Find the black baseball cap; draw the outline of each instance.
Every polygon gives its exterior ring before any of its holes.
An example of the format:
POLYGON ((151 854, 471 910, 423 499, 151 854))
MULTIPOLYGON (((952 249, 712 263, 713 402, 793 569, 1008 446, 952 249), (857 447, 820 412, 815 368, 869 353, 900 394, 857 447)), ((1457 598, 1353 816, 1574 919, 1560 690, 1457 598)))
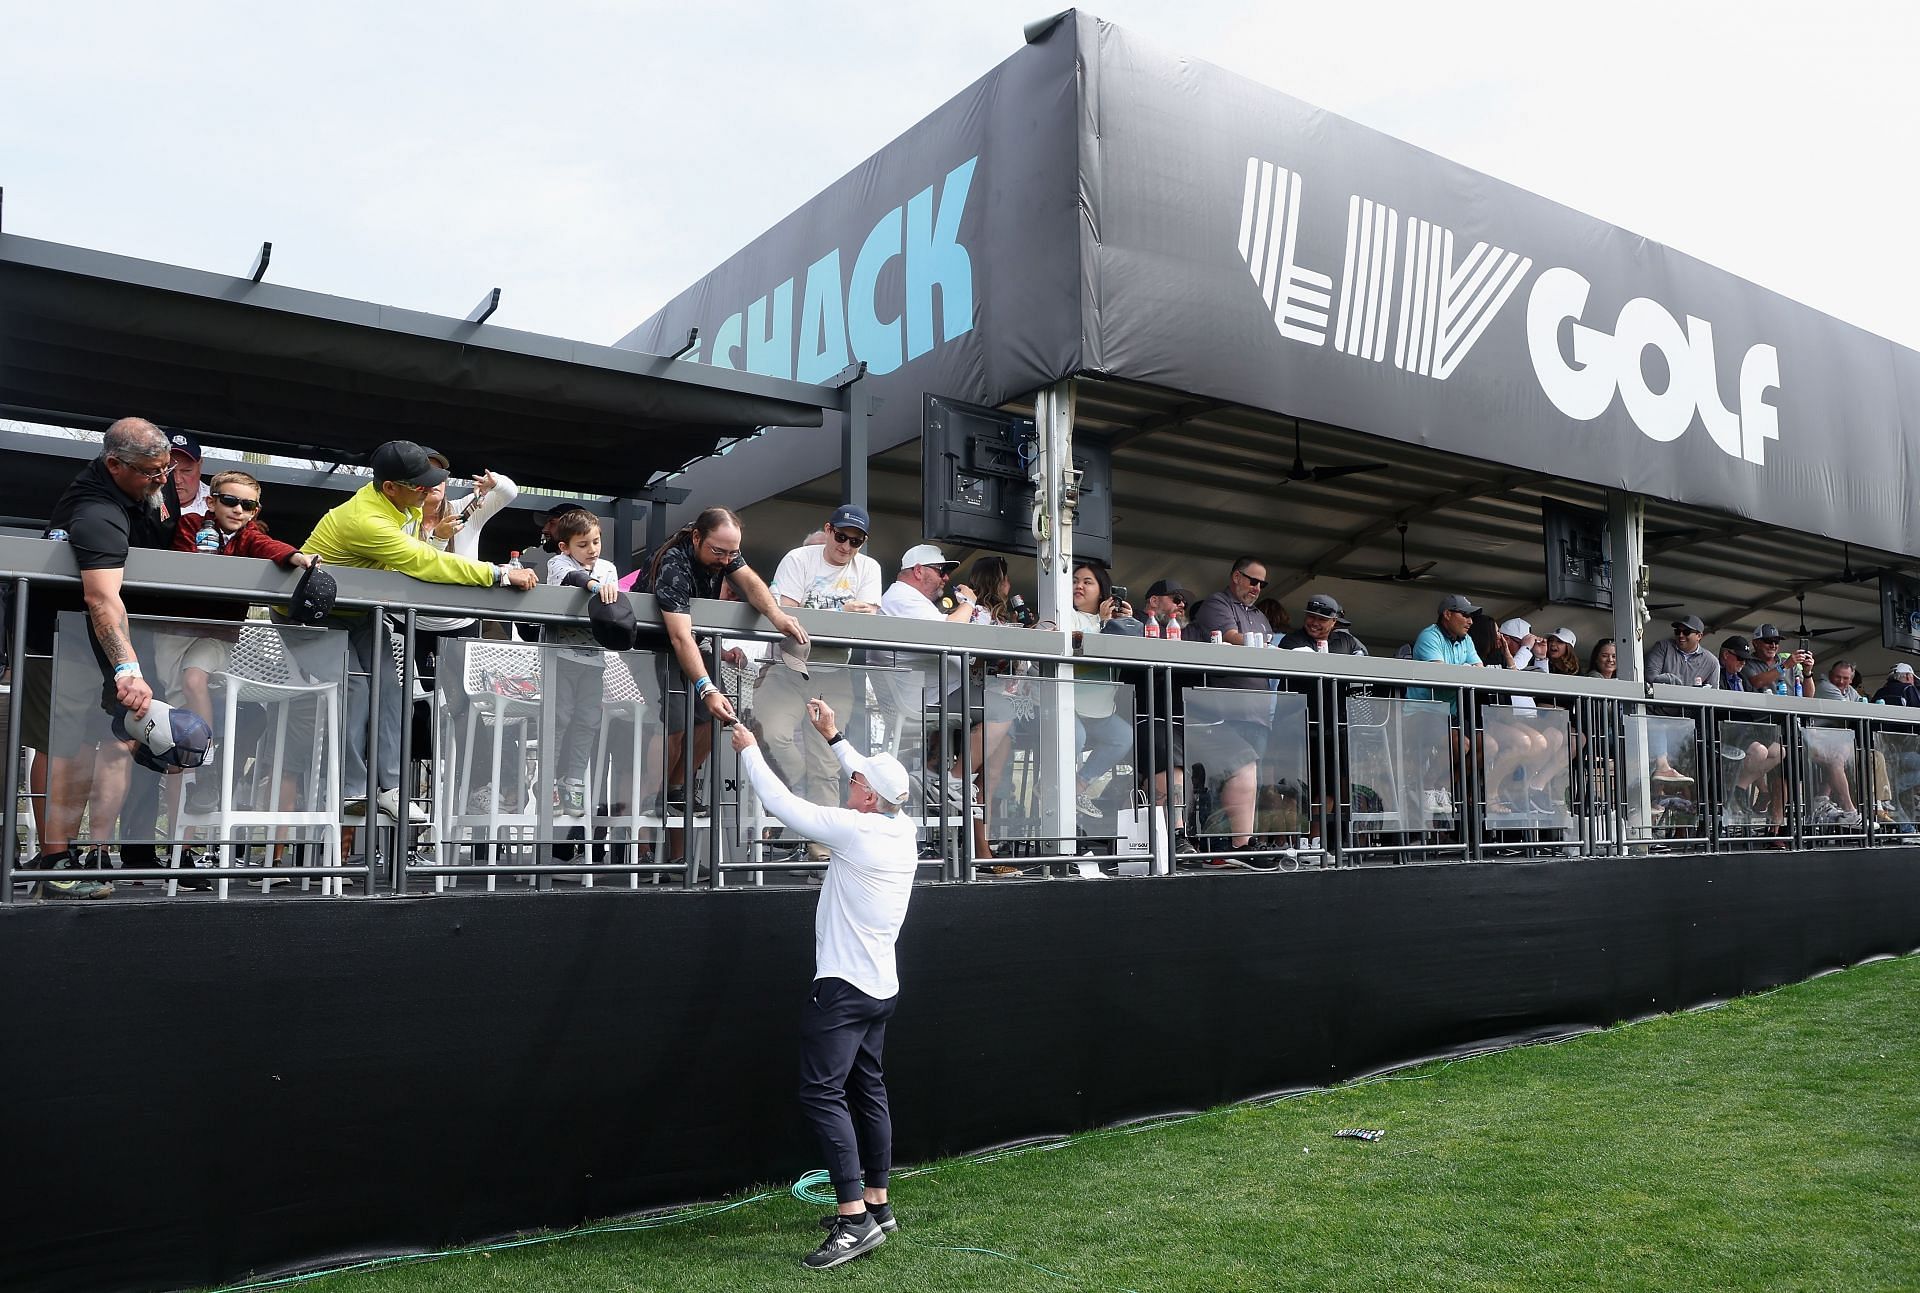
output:
POLYGON ((864 508, 851 504, 844 504, 835 510, 830 517, 830 525, 837 528, 855 528, 864 534, 871 531, 870 517, 864 508))
POLYGON ((1776 624, 1769 623, 1762 623, 1756 629, 1753 635, 1755 641, 1770 641, 1777 642, 1783 639, 1784 635, 1776 624))
POLYGON ((392 481, 418 487, 431 487, 444 481, 449 473, 447 468, 435 462, 430 450, 412 441, 396 440, 381 444, 373 453, 370 464, 376 482, 392 481))
POLYGON ((310 556, 310 562, 297 584, 288 607, 289 618, 295 623, 312 626, 325 622, 333 610, 337 597, 337 584, 330 572, 321 569, 321 558, 310 556))
POLYGON ((1744 661, 1752 661, 1754 657, 1751 644, 1743 635, 1730 635, 1720 645, 1720 651, 1733 653, 1740 659, 1744 661))
POLYGON ((1149 598, 1160 596, 1167 596, 1179 601, 1191 603, 1194 599, 1189 590, 1175 582, 1167 580, 1159 580, 1150 586, 1145 595, 1149 598))
POLYGON ((1345 627, 1350 625, 1350 621, 1344 615, 1343 609, 1333 596, 1322 594, 1316 594, 1309 597, 1303 610, 1307 614, 1331 618, 1340 626, 1345 627))

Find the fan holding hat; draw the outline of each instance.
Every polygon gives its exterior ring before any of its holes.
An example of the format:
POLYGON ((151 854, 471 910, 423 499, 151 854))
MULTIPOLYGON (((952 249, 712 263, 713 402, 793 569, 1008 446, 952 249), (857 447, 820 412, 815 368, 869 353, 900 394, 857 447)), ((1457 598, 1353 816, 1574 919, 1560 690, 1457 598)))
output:
MULTIPOLYGON (((534 570, 497 565, 437 549, 422 538, 423 503, 430 491, 447 479, 448 470, 431 450, 412 441, 399 440, 382 443, 371 455, 372 480, 321 518, 301 550, 335 566, 387 570, 431 583, 532 589, 538 581, 534 570)), ((364 814, 370 779, 365 757, 370 705, 366 681, 385 652, 375 615, 363 611, 336 611, 321 622, 346 629, 355 664, 348 679, 342 767, 348 815, 364 814)), ((383 687, 380 693, 379 768, 374 771, 381 813, 399 816, 400 730, 405 699, 398 687, 383 687)), ((407 808, 409 820, 424 824, 425 812, 416 803, 407 808)))

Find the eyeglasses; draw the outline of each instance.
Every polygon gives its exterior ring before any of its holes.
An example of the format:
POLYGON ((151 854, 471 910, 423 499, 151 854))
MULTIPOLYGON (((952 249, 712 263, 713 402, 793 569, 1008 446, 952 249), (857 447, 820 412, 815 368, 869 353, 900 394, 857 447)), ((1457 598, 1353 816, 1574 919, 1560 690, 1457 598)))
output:
POLYGON ((209 497, 225 506, 247 512, 256 511, 260 506, 260 500, 244 498, 225 493, 212 493, 209 497))
POLYGON ((722 548, 710 542, 703 545, 706 551, 717 560, 724 561, 730 561, 740 556, 741 550, 737 548, 731 549, 722 548))
POLYGON ((172 475, 175 469, 175 464, 170 460, 162 467, 155 469, 151 469, 140 467, 130 462, 115 458, 121 465, 141 476, 151 483, 157 483, 172 475))
POLYGON ((832 538, 836 541, 857 549, 864 545, 867 540, 867 535, 858 533, 850 534, 834 528, 832 532, 832 538))

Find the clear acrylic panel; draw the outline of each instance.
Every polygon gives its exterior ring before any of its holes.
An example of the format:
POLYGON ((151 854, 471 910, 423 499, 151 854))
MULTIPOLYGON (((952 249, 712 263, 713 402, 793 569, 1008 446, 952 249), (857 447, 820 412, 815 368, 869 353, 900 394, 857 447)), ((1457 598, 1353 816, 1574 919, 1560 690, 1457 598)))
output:
POLYGON ((1344 700, 1353 828, 1365 831, 1420 832, 1451 829, 1455 819, 1450 730, 1450 707, 1443 701, 1350 695, 1344 700))
POLYGON ((1814 835, 1842 835, 1863 833, 1865 820, 1860 801, 1860 747, 1858 730, 1849 725, 1803 724, 1802 740, 1806 755, 1806 775, 1802 790, 1802 832, 1814 835))
POLYGON ((1872 739, 1872 781, 1874 792, 1872 808, 1876 829, 1910 833, 1915 831, 1920 820, 1920 732, 1882 728, 1874 731, 1872 739))
POLYGON ((1480 748, 1487 828, 1495 830, 1558 830, 1572 828, 1569 794, 1572 770, 1570 715, 1566 710, 1551 706, 1490 704, 1480 706, 1481 737, 1480 748))
POLYGON ((135 616, 128 619, 132 643, 156 702, 141 720, 122 707, 81 612, 63 612, 56 618, 48 747, 60 759, 50 763, 49 806, 68 823, 78 824, 75 841, 281 842, 317 839, 312 822, 278 825, 281 815, 334 814, 339 806, 328 798, 337 765, 347 664, 346 633, 253 620, 188 620, 135 616), (115 729, 116 723, 143 748, 137 757, 115 729))
POLYGON ((1723 719, 1718 723, 1718 743, 1712 752, 1723 832, 1741 835, 1773 835, 1785 833, 1786 778, 1784 730, 1773 720, 1723 719))
POLYGON ((1625 822, 1627 839, 1638 840, 1696 836, 1702 832, 1700 775, 1696 723, 1691 718, 1629 713, 1623 718, 1625 822))
POLYGON ((1074 681, 1030 675, 1006 675, 987 686, 984 699, 984 735, 990 746, 1004 739, 1000 773, 989 784, 985 806, 989 837, 997 842, 1037 841, 1047 849, 1062 838, 1063 823, 1071 835, 1077 802, 1067 791, 1073 784, 1073 768, 1078 752, 1074 745, 1074 681))
POLYGON ((1182 695, 1186 790, 1199 834, 1231 842, 1235 837, 1296 836, 1311 832, 1314 812, 1307 739, 1307 697, 1300 693, 1228 688, 1185 688, 1182 695))

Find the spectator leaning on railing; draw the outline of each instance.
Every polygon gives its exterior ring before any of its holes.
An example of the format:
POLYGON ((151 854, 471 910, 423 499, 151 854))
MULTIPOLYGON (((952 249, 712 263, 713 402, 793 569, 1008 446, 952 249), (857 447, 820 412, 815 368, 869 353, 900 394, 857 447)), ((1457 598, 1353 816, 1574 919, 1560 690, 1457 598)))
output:
MULTIPOLYGON (((436 549, 418 537, 423 498, 448 475, 422 446, 410 441, 391 441, 379 446, 371 457, 373 480, 321 518, 302 550, 338 566, 396 571, 427 582, 469 586, 509 586, 525 591, 539 582, 534 570, 494 565, 436 549)), ((378 749, 380 765, 374 772, 380 812, 395 819, 399 816, 400 728, 407 699, 393 678, 375 615, 366 611, 339 611, 328 626, 346 629, 355 667, 348 680, 342 767, 347 815, 364 816, 369 788, 366 743, 370 709, 368 683, 376 666, 389 672, 382 678, 378 749)), ((409 820, 423 823, 427 816, 418 804, 408 803, 409 820)))
POLYGON ((1885 682, 1873 695, 1872 700, 1877 703, 1907 706, 1920 706, 1920 686, 1916 686, 1915 671, 1911 665, 1903 662, 1893 666, 1885 682))
MULTIPOLYGON (((727 723, 738 719, 725 692, 713 682, 693 634, 691 604, 694 599, 718 599, 722 583, 731 583, 737 592, 779 632, 798 646, 807 646, 807 634, 796 618, 782 609, 763 580, 747 565, 741 551, 743 529, 738 517, 723 506, 707 508, 656 551, 636 589, 654 595, 672 655, 692 687, 694 701, 707 715, 727 723)), ((672 688, 665 654, 661 654, 656 666, 664 702, 662 715, 668 734, 668 789, 686 784, 680 758, 687 722, 685 706, 669 694, 672 688)), ((704 763, 710 742, 709 725, 703 722, 695 725, 693 762, 704 763)))
POLYGON ((1678 686, 1718 686, 1720 665, 1714 654, 1703 647, 1704 624, 1697 616, 1687 615, 1671 622, 1674 637, 1654 644, 1647 649, 1645 664, 1646 682, 1678 686))
MULTIPOLYGON (((122 418, 106 430, 101 456, 88 464, 62 494, 50 514, 49 537, 64 533, 82 577, 80 599, 58 593, 36 593, 31 603, 22 715, 26 743, 51 757, 35 761, 34 792, 47 794, 40 852, 28 869, 78 870, 70 845, 90 801, 96 838, 111 831, 126 798, 131 771, 130 742, 115 742, 96 773, 96 747, 108 737, 109 716, 121 705, 136 719, 144 716, 154 696, 136 648, 151 646, 130 628, 122 590, 124 568, 130 547, 168 548, 178 512, 167 483, 171 468, 167 438, 145 418, 122 418), (55 694, 52 661, 57 613, 84 608, 90 643, 98 671, 64 668, 55 694)), ((42 895, 56 900, 111 897, 111 884, 78 876, 43 883, 42 895)), ((123 823, 122 834, 129 839, 151 834, 152 817, 142 823, 123 823)), ((151 865, 151 844, 137 864, 151 865)), ((157 811, 157 793, 146 806, 157 811)))
MULTIPOLYGON (((806 709, 810 696, 824 700, 839 713, 856 714, 846 647, 812 648, 808 675, 774 664, 755 685, 755 711, 770 762, 794 790, 817 803, 836 802, 840 770, 830 750, 811 738, 806 709)), ((795 547, 781 559, 770 589, 783 607, 876 614, 882 597, 881 570, 876 560, 862 552, 871 524, 865 509, 849 504, 833 510, 823 531, 826 542, 795 547)), ((816 850, 816 858, 824 861, 824 850, 816 850)))

